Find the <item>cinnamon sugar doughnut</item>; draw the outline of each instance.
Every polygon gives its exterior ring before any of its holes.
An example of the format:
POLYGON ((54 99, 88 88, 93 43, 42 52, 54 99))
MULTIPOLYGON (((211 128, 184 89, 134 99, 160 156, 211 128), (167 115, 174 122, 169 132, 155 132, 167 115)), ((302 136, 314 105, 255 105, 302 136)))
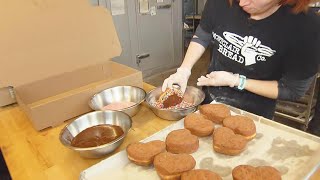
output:
POLYGON ((230 110, 226 105, 222 104, 206 104, 199 107, 199 109, 200 113, 206 117, 208 119, 215 123, 220 124, 222 123, 223 119, 225 119, 227 117, 231 116, 231 114, 230 110))
POLYGON ((154 162, 154 166, 157 172, 161 179, 169 180, 176 179, 180 179, 182 173, 191 170, 195 167, 196 163, 195 159, 190 155, 188 154, 174 154, 167 152, 163 152, 165 153, 161 153, 155 157, 154 162))
POLYGON ((234 131, 237 134, 243 135, 244 136, 249 140, 253 139, 256 135, 256 127, 254 121, 248 117, 240 115, 235 115, 237 116, 232 116, 228 117, 223 120, 223 126, 227 127, 234 131))
POLYGON ((192 135, 190 131, 186 129, 177 129, 179 130, 175 130, 169 133, 166 138, 166 147, 168 152, 179 154, 180 153, 188 153, 186 154, 194 153, 199 147, 199 140, 197 136, 193 135, 192 135))
POLYGON ((232 175, 234 180, 281 180, 281 176, 280 172, 276 169, 270 166, 263 166, 255 167, 248 165, 239 165, 232 170, 232 175))
POLYGON ((148 166, 152 164, 155 156, 160 153, 165 151, 166 149, 166 147, 165 142, 158 140, 154 140, 156 141, 151 141, 147 143, 140 143, 142 142, 133 143, 127 146, 126 151, 127 151, 128 159, 130 160, 134 163, 138 165, 144 166, 148 166))
POLYGON ((192 134, 197 136, 202 137, 208 136, 212 134, 214 130, 214 123, 211 121, 205 118, 203 115, 195 113, 191 113, 184 118, 184 127, 189 130, 192 134))
POLYGON ((182 173, 181 178, 181 180, 222 180, 222 178, 217 174, 212 171, 203 169, 195 169, 197 170, 193 170, 186 172, 182 173))
POLYGON ((213 135, 213 148, 216 152, 228 155, 237 155, 241 153, 245 148, 247 143, 247 139, 243 136, 235 134, 232 130, 226 127, 221 127, 216 129, 213 135))

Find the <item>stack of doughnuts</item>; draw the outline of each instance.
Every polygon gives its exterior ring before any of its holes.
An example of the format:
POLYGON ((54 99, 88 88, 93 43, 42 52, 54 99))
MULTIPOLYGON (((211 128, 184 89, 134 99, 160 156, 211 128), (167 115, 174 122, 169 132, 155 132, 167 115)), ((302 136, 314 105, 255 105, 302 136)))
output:
MULTIPOLYGON (((197 151, 199 147, 199 137, 203 137, 212 135, 213 148, 215 152, 227 155, 237 155, 244 151, 248 142, 256 136, 256 126, 252 119, 240 115, 232 116, 228 106, 221 104, 208 104, 202 105, 199 109, 200 113, 192 113, 186 116, 184 120, 184 125, 185 129, 179 129, 171 131, 166 137, 165 142, 158 140, 147 143, 136 143, 130 144, 127 148, 128 159, 138 165, 145 166, 149 166, 153 164, 157 173, 161 179, 169 180, 173 179, 192 180, 203 180, 208 179, 217 180, 221 180, 220 176, 212 171, 200 169, 194 170, 196 162, 191 154, 197 151), (221 125, 215 129, 215 124, 221 125)), ((281 174, 274 168, 270 166, 253 167, 248 165, 241 165, 233 168, 232 175, 234 180, 256 180, 281 179, 281 174)), ((159 98, 167 107, 173 106, 180 101, 179 98, 183 99, 179 94, 168 89, 167 95, 159 98)))
POLYGON ((243 152, 246 147, 247 142, 255 137, 256 133, 256 128, 253 120, 247 117, 238 115, 234 116, 231 116, 231 112, 227 105, 221 104, 208 104, 200 106, 199 111, 201 115, 208 119, 217 124, 220 124, 224 127, 220 127, 214 130, 213 139, 213 148, 216 152, 228 155, 237 155, 243 152))
POLYGON ((248 141, 253 139, 256 135, 256 127, 252 119, 249 118, 244 116, 237 115, 235 116, 230 116, 224 119, 222 123, 223 127, 218 128, 215 132, 213 136, 213 149, 217 152, 228 155, 237 155, 244 151, 245 148, 248 141))

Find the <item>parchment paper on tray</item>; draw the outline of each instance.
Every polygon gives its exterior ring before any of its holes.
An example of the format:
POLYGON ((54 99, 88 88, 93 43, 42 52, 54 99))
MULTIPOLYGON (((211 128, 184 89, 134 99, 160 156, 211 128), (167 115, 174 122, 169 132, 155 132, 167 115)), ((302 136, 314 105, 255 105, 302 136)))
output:
MULTIPOLYGON (((227 180, 232 179, 231 171, 235 167, 242 164, 246 164, 255 166, 268 165, 272 166, 279 170, 282 175, 282 179, 296 180, 307 179, 318 168, 320 161, 320 138, 292 128, 261 117, 232 107, 230 107, 233 115, 240 114, 251 117, 255 122, 257 130, 256 138, 249 142, 245 151, 237 156, 229 156, 216 153, 213 149, 212 144, 212 137, 199 138, 200 144, 198 151, 192 154, 197 163, 195 169, 209 169, 219 174, 222 178, 227 180)), ((100 180, 108 178, 119 179, 160 179, 153 167, 144 167, 138 166, 130 162, 127 157, 126 151, 124 150, 83 171, 80 175, 80 180, 100 180)), ((173 130, 184 128, 183 119, 168 127, 143 140, 143 142, 148 142, 154 140, 165 140, 167 134, 173 130)))

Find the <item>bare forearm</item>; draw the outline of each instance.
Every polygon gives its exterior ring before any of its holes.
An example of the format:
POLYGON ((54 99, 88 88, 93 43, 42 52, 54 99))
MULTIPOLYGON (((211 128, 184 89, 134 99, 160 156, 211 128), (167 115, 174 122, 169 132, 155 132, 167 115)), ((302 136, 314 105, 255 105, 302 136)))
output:
POLYGON ((273 99, 277 99, 278 95, 278 90, 279 92, 278 86, 278 82, 276 81, 265 81, 261 80, 247 79, 245 87, 246 90, 259 95, 269 98, 273 99))
POLYGON ((181 67, 191 69, 194 65, 200 58, 204 52, 205 51, 205 47, 195 42, 190 42, 190 44, 188 48, 187 52, 183 61, 181 67))

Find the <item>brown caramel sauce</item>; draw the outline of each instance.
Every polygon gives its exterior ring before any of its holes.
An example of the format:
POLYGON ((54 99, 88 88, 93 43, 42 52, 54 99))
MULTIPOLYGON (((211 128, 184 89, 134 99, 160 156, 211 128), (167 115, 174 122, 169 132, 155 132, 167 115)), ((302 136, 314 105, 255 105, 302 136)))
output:
POLYGON ((121 127, 113 125, 103 124, 105 125, 98 125, 85 129, 72 139, 71 144, 72 146, 82 148, 94 147, 109 143, 123 135, 124 133, 121 127))

